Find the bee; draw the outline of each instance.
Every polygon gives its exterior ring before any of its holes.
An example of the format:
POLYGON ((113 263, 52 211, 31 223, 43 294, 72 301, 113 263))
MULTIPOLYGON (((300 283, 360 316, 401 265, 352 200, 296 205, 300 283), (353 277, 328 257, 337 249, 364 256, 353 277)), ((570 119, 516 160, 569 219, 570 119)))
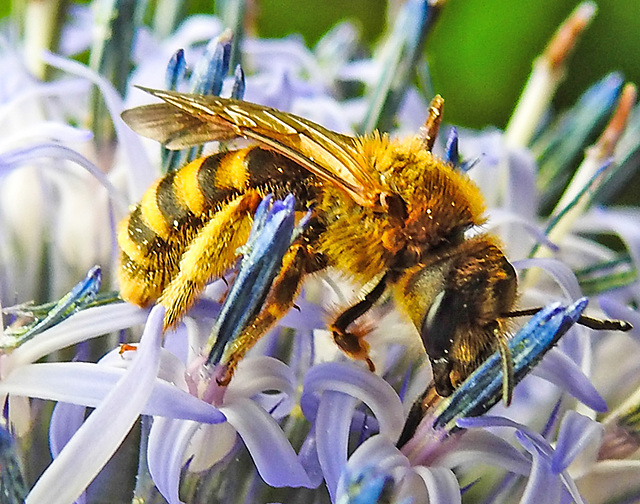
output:
POLYGON ((298 116, 244 101, 141 88, 163 102, 125 111, 121 117, 135 131, 160 142, 170 149, 180 149, 214 140, 226 141, 245 137, 256 144, 249 147, 215 153, 195 160, 156 181, 120 225, 117 237, 122 252, 119 276, 122 298, 142 306, 157 302, 165 306, 164 328, 175 326, 208 283, 228 270, 238 258, 237 249, 247 241, 254 212, 266 193, 281 199, 291 193, 296 197, 296 212, 312 212, 308 224, 283 257, 282 267, 260 312, 244 331, 227 360, 228 374, 219 382, 227 384, 244 353, 292 307, 306 276, 331 268, 347 273, 360 285, 373 285, 358 301, 338 315, 329 327, 337 346, 351 358, 363 360, 375 370, 363 332, 356 330, 357 320, 385 295, 391 294, 421 336, 433 370, 433 385, 440 396, 447 396, 493 352, 500 349, 507 377, 511 359, 506 344, 517 293, 517 276, 497 237, 488 233, 468 234, 486 221, 484 199, 468 176, 431 153, 440 122, 443 102, 439 95, 432 103, 422 133, 402 140, 377 133, 356 137, 339 134, 298 116))

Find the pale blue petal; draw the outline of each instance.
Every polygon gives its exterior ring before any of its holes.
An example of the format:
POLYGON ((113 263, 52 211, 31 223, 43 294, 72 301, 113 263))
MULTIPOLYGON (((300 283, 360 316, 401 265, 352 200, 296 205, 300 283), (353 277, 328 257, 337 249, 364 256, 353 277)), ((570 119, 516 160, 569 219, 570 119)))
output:
POLYGON ((164 418, 155 418, 149 434, 147 458, 149 470, 154 483, 164 498, 171 504, 180 504, 179 493, 180 474, 184 463, 184 454, 193 435, 200 425, 198 422, 186 421, 164 418))
POLYGON ((71 148, 52 142, 39 142, 35 144, 9 152, 3 153, 0 157, 0 172, 6 172, 32 162, 35 159, 40 158, 59 159, 71 161, 83 168, 99 181, 102 186, 106 189, 112 201, 116 203, 121 211, 126 211, 128 204, 127 199, 115 188, 107 176, 92 162, 84 156, 71 148))
POLYGON ((343 363, 334 362, 315 366, 306 374, 303 395, 300 401, 303 411, 308 419, 312 420, 315 416, 319 400, 318 395, 327 390, 331 390, 341 392, 356 398, 366 404, 372 411, 380 426, 380 432, 394 441, 398 439, 404 424, 404 414, 402 404, 396 392, 388 383, 378 376, 352 363, 347 362, 343 363))
MULTIPOLYGON (((126 375, 126 370, 88 363, 74 362, 76 363, 44 363, 25 366, 15 371, 0 383, 0 393, 4 393, 63 402, 92 407, 98 407, 116 385, 120 379, 126 375)), ((148 399, 142 410, 143 414, 195 420, 207 423, 218 423, 225 420, 224 415, 216 408, 163 380, 156 379, 148 399)))
POLYGON ((507 199, 506 206, 516 213, 531 221, 536 218, 538 207, 538 193, 536 183, 536 164, 530 151, 523 149, 509 149, 506 153, 508 158, 509 174, 509 189, 506 195, 507 199))
POLYGON ((615 319, 624 320, 630 322, 633 327, 629 333, 637 342, 640 342, 640 311, 631 308, 618 301, 611 296, 603 295, 598 297, 598 300, 601 308, 607 315, 615 319))
MULTIPOLYGON (((89 130, 79 128, 55 121, 42 121, 31 125, 23 130, 4 136, 0 142, 0 147, 3 151, 0 155, 0 171, 4 172, 4 170, 17 167, 16 158, 16 153, 25 152, 30 148, 25 147, 14 150, 5 149, 5 146, 10 147, 26 143, 28 140, 41 142, 45 139, 66 144, 71 143, 82 143, 90 141, 93 137, 93 133, 89 130)), ((16 104, 15 98, 8 107, 5 103, 0 111, 0 120, 4 119, 7 114, 7 110, 16 104)), ((82 83, 86 89, 86 83, 82 83)), ((23 157, 22 162, 26 161, 23 157)))
POLYGON ((578 365, 564 353, 557 349, 552 349, 533 371, 533 374, 541 377, 558 386, 586 405, 598 412, 604 412, 608 410, 606 402, 597 391, 587 376, 582 371, 578 365))
POLYGON ((553 251, 558 251, 559 249, 557 245, 550 241, 547 235, 544 231, 535 221, 527 219, 521 216, 500 208, 492 208, 489 212, 489 222, 484 227, 488 229, 494 229, 499 227, 504 224, 516 224, 524 230, 538 243, 553 251))
POLYGON ((136 326, 144 323, 148 316, 148 311, 127 303, 118 303, 109 305, 90 308, 80 311, 53 327, 41 333, 12 352, 11 357, 11 362, 16 368, 36 361, 43 357, 60 349, 109 333, 136 326))
POLYGON ((148 159, 140 138, 129 128, 125 124, 120 115, 124 108, 122 99, 118 93, 108 81, 87 67, 75 61, 63 58, 46 52, 42 57, 46 63, 65 72, 83 77, 95 84, 99 89, 109 112, 119 141, 127 155, 131 169, 126 172, 131 176, 129 191, 129 200, 133 201, 138 200, 157 176, 157 172, 153 167, 148 159))
POLYGON ((313 488, 314 486, 288 440, 275 420, 265 411, 249 399, 238 398, 231 405, 220 408, 227 418, 228 422, 237 430, 251 455, 258 471, 263 480, 271 486, 278 487, 288 486, 313 488))
POLYGON ((319 486, 324 480, 324 478, 318 457, 317 446, 317 440, 315 432, 315 424, 312 424, 309 432, 299 452, 299 458, 313 485, 315 487, 319 486))
POLYGON ((120 445, 141 413, 143 407, 152 391, 159 365, 164 307, 156 306, 151 312, 141 339, 137 357, 125 376, 117 384, 88 418, 36 483, 27 498, 26 504, 38 504, 45 502, 52 504, 66 504, 77 498, 95 477, 120 445))
POLYGON ((373 436, 362 443, 349 458, 348 466, 351 470, 368 466, 374 465, 386 471, 390 471, 397 467, 410 467, 410 463, 406 456, 386 437, 378 434, 373 436))
POLYGON ((427 488, 430 504, 456 504, 461 503, 461 492, 459 483, 453 472, 449 469, 438 467, 433 467, 418 466, 414 470, 423 480, 427 488))
POLYGON ((356 398, 340 392, 328 390, 323 393, 319 404, 315 421, 315 433, 317 441, 318 458, 332 502, 336 502, 336 492, 340 476, 343 472, 347 462, 347 455, 349 436, 352 419, 356 404, 356 398))
POLYGON ((570 409, 565 415, 560 426, 555 451, 552 458, 551 464, 551 468, 556 474, 564 471, 580 452, 584 450, 589 444, 593 443, 602 438, 604 431, 604 426, 597 422, 570 409))
POLYGON ((247 397, 251 397, 259 393, 267 391, 278 391, 286 393, 289 397, 294 395, 296 384, 296 379, 292 370, 284 363, 274 358, 265 356, 259 357, 251 357, 241 360, 234 378, 229 385, 225 394, 225 404, 234 400, 234 398, 247 397))
POLYGON ((552 277, 562 289, 567 297, 572 300, 576 300, 582 296, 582 292, 574 273, 567 264, 559 260, 547 258, 531 258, 518 260, 513 262, 513 266, 518 270, 522 270, 536 267, 540 268, 552 277))
MULTIPOLYGON (((518 449, 501 437, 487 431, 478 429, 468 431, 458 439, 450 450, 443 450, 442 454, 430 461, 428 465, 436 465, 451 468, 465 465, 469 463, 488 464, 506 469, 511 472, 522 475, 530 474, 530 461, 518 449)), ((484 427, 484 424, 472 421, 483 417, 458 419, 457 424, 466 428, 484 427)))
POLYGON ((561 495, 561 482, 557 475, 551 472, 550 461, 545 454, 541 453, 537 445, 526 436, 517 431, 516 435, 519 441, 532 456, 532 461, 531 472, 521 500, 519 504, 538 504, 542 502, 549 504, 559 503, 561 495))
POLYGON ((52 457, 56 458, 60 452, 82 424, 85 418, 86 412, 86 407, 77 405, 62 402, 55 404, 51 417, 49 427, 49 444, 52 457))

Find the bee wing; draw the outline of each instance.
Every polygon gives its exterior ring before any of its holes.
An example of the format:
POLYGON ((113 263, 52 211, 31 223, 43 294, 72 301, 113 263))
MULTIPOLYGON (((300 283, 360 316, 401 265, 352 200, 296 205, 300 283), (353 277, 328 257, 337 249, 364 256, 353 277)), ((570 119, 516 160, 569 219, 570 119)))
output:
POLYGON ((345 190, 355 201, 364 206, 378 206, 382 188, 367 168, 356 138, 336 133, 303 118, 267 107, 239 100, 142 88, 166 103, 143 106, 123 112, 122 117, 132 129, 142 135, 159 141, 171 149, 180 149, 213 140, 228 140, 241 137, 249 138, 288 157, 319 177, 345 190))

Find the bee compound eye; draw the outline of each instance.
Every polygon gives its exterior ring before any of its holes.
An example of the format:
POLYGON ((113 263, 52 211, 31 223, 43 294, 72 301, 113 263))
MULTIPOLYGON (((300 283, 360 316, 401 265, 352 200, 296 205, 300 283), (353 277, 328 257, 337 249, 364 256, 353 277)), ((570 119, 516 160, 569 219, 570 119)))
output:
POLYGON ((408 215, 406 203, 401 196, 395 193, 380 193, 380 203, 384 210, 388 213, 390 217, 404 222, 408 215))

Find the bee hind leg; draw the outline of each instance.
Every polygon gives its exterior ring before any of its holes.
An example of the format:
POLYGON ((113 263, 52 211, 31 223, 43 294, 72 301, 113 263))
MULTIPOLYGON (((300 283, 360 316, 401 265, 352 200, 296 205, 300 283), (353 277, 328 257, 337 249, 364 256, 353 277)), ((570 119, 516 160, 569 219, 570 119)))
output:
POLYGON ((262 198, 257 191, 251 191, 239 196, 222 206, 198 233, 180 259, 179 271, 166 288, 159 299, 159 303, 165 306, 164 329, 175 326, 185 312, 189 309, 208 282, 228 269, 237 257, 236 249, 247 241, 252 223, 252 216, 262 198))

